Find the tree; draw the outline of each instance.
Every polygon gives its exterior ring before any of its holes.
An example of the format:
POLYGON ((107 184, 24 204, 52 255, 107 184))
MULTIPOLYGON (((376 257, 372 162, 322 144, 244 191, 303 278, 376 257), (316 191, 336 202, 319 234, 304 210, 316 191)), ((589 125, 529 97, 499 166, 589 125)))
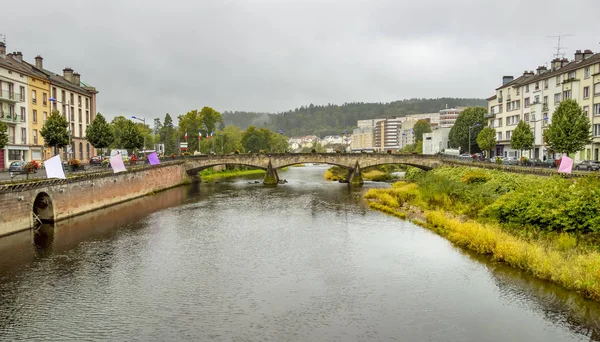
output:
POLYGON ((65 117, 61 115, 58 111, 53 111, 40 131, 40 133, 44 140, 46 146, 54 148, 54 154, 57 155, 57 148, 62 148, 68 145, 69 141, 68 123, 65 117))
POLYGON ((137 149, 141 148, 143 145, 144 139, 137 125, 131 121, 127 120, 122 129, 120 138, 122 146, 126 149, 130 150, 137 149))
POLYGON ((529 150, 533 147, 534 137, 533 133, 529 125, 524 121, 520 121, 517 126, 514 130, 512 134, 510 143, 512 148, 516 149, 521 151, 521 156, 523 150, 529 150))
POLYGON ((8 143, 8 127, 4 122, 0 122, 0 149, 3 149, 8 143))
MULTIPOLYGON (((487 128, 483 128, 477 136, 476 141, 479 148, 483 151, 490 151, 495 147, 497 142, 496 139, 496 130, 490 127, 485 127, 487 128)), ((490 155, 491 157, 491 152, 490 155)))
POLYGON ((465 109, 461 112, 449 133, 449 139, 451 147, 455 148, 459 147, 463 151, 469 151, 469 146, 471 146, 471 152, 479 152, 478 144, 474 144, 475 139, 478 135, 485 125, 484 115, 487 113, 487 109, 483 107, 470 107, 465 109))
POLYGON ((115 140, 113 131, 101 113, 98 113, 88 128, 86 132, 86 138, 90 143, 93 146, 98 149, 103 149, 109 147, 115 140))
POLYGON ((174 154, 178 153, 177 138, 177 134, 176 130, 173 125, 171 115, 167 113, 163 122, 163 124, 159 131, 159 136, 160 142, 164 144, 164 154, 167 155, 174 154))
POLYGON ((592 140, 590 120, 575 100, 571 99, 562 101, 552 115, 552 122, 544 133, 543 136, 545 144, 548 145, 551 150, 569 155, 583 149, 585 145, 589 144, 592 140))
POLYGON ((122 136, 125 129, 130 121, 123 116, 117 116, 111 121, 110 125, 113 132, 114 137, 114 141, 110 147, 115 148, 123 148, 124 144, 122 140, 122 136))
POLYGON ((415 124, 413 128, 415 138, 415 142, 418 142, 423 140, 423 134, 432 132, 429 122, 426 120, 418 120, 415 124))

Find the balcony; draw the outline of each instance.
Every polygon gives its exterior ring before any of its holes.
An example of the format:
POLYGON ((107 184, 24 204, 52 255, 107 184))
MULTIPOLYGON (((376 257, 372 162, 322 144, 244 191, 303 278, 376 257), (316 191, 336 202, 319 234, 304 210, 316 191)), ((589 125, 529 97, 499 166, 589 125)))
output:
POLYGON ((547 112, 549 110, 548 107, 548 103, 543 103, 542 110, 543 111, 547 112))
POLYGON ((17 115, 14 113, 9 113, 1 112, 0 110, 0 121, 11 123, 13 123, 17 121, 17 115))
POLYGON ((484 115, 484 119, 494 118, 496 114, 492 112, 493 113, 487 113, 484 115))
POLYGON ((0 102, 5 102, 12 103, 23 102, 23 100, 22 95, 14 92, 11 92, 7 90, 0 90, 0 102))

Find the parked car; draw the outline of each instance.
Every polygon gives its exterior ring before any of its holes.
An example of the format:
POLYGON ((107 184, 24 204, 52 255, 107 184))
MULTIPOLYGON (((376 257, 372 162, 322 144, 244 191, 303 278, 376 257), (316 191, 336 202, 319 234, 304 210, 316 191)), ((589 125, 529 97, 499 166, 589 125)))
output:
POLYGON ((26 164, 24 161, 14 161, 16 162, 12 162, 9 166, 9 170, 8 170, 11 177, 12 177, 15 175, 24 171, 24 168, 26 164))
POLYGON ((575 165, 574 169, 577 170, 597 171, 600 170, 600 163, 596 161, 590 160, 585 160, 575 165))
POLYGON ((91 165, 101 165, 104 158, 101 156, 95 156, 90 158, 89 163, 91 165))
POLYGON ((502 160, 502 164, 507 165, 517 165, 519 164, 519 160, 515 157, 504 157, 502 160))

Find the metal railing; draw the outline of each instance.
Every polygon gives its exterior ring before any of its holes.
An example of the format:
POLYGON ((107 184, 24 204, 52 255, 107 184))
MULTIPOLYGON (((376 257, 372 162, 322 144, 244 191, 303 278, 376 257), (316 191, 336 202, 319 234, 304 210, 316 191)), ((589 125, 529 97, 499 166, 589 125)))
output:
POLYGON ((13 91, 4 90, 0 90, 0 100, 7 100, 15 102, 23 102, 24 100, 22 94, 16 93, 13 91))

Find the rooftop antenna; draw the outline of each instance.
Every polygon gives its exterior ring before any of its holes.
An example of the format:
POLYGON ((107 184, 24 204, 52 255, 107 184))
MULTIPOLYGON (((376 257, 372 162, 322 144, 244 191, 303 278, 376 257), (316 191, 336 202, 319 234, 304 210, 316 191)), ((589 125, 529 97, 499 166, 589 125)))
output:
POLYGON ((565 56, 565 53, 560 51, 565 49, 565 47, 561 47, 561 42, 562 38, 567 37, 574 36, 571 34, 563 34, 565 35, 547 36, 549 38, 557 38, 558 42, 557 41, 556 52, 554 55, 554 58, 560 58, 565 56))

